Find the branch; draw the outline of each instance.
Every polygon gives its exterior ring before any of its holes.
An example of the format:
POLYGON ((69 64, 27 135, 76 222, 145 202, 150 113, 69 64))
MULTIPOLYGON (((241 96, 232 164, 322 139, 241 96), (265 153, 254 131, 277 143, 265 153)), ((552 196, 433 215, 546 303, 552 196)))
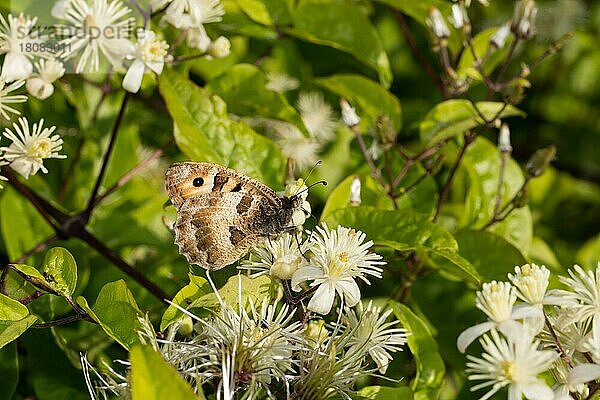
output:
POLYGON ((403 14, 399 11, 395 9, 395 16, 400 28, 401 29, 414 56, 421 65, 442 96, 446 96, 446 89, 444 84, 434 70, 426 58, 420 50, 404 18, 403 14))
POLYGON ((171 299, 162 289, 152 282, 144 275, 142 273, 131 266, 125 261, 115 252, 109 248, 101 241, 83 227, 77 235, 78 237, 116 266, 123 272, 132 278, 156 297, 161 300, 171 299))
POLYGON ((137 165, 131 169, 126 173, 114 184, 102 194, 97 196, 94 202, 93 207, 95 207, 104 200, 104 199, 123 186, 145 168, 148 164, 157 159, 162 155, 167 148, 174 144, 173 140, 161 148, 156 150, 150 154, 147 158, 143 160, 137 165))
POLYGON ((78 314, 73 315, 69 316, 56 320, 45 323, 41 323, 32 325, 33 328, 41 329, 54 327, 67 324, 78 321, 84 320, 89 322, 98 323, 90 317, 87 313, 83 314, 78 314))
POLYGON ((129 92, 127 92, 123 99, 110 136, 108 147, 104 155, 101 168, 97 178, 86 208, 83 214, 86 221, 88 220, 94 207, 97 195, 107 169, 109 160, 116 142, 116 138, 123 118, 128 101, 130 97, 129 92))
POLYGON ((436 208, 433 218, 433 222, 437 221, 440 215, 441 211, 443 205, 447 199, 455 175, 460 165, 468 147, 474 140, 477 134, 473 132, 469 132, 464 135, 464 141, 463 145, 460 150, 455 162, 448 176, 440 194, 436 208))

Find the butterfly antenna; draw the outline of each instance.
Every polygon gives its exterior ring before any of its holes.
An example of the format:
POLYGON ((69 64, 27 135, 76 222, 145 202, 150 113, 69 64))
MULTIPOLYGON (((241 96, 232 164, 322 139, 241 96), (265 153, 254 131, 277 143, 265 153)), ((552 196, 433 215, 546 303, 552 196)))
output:
POLYGON ((316 182, 312 184, 311 184, 306 188, 302 190, 295 194, 298 195, 299 195, 307 191, 311 188, 317 185, 322 184, 323 186, 327 186, 327 181, 323 180, 316 182))
MULTIPOLYGON (((305 182, 308 181, 308 180, 313 172, 316 168, 318 166, 321 164, 322 164, 322 160, 317 160, 316 162, 310 170, 304 179, 305 182)), ((296 195, 300 194, 302 192, 297 192, 296 195)))

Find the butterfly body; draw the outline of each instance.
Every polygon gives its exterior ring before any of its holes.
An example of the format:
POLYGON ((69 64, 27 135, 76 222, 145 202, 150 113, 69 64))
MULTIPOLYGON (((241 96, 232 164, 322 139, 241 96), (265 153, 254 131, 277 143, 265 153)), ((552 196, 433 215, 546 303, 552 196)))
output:
POLYGON ((167 170, 165 180, 166 189, 173 204, 177 210, 177 218, 174 226, 175 240, 181 254, 185 256, 188 262, 210 270, 220 269, 235 262, 265 238, 279 234, 292 227, 292 217, 295 211, 301 208, 302 201, 300 196, 280 197, 272 189, 261 183, 232 169, 213 163, 184 162, 171 165, 167 170))

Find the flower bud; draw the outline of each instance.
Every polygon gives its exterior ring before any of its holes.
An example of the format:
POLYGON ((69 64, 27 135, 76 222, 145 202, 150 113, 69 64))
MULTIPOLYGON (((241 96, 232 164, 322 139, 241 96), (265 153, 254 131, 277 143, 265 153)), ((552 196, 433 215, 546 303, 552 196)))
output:
POLYGON ((496 32, 491 36, 490 40, 490 44, 495 47, 499 49, 504 47, 507 38, 510 33, 510 25, 506 24, 497 29, 496 32))
POLYGON ((381 116, 377 117, 375 127, 377 135, 377 141, 387 148, 392 145, 396 142, 396 131, 394 127, 393 121, 386 115, 381 116))
POLYGON ((470 31, 470 23, 468 15, 465 7, 461 4, 456 3, 452 5, 452 16, 449 18, 454 27, 457 29, 465 28, 468 31, 470 31))
POLYGON ((223 58, 228 56, 231 52, 231 44, 228 38, 224 37, 225 36, 220 36, 214 41, 209 45, 208 53, 212 56, 216 58, 223 58))
POLYGON ((448 27, 441 13, 438 9, 434 7, 430 7, 429 11, 429 15, 426 22, 435 37, 439 39, 446 39, 450 36, 450 32, 448 27))
POLYGON ((351 206, 357 206, 361 204, 361 182, 359 176, 355 176, 352 181, 350 187, 350 197, 349 202, 351 206))
POLYGON ((533 28, 535 21, 537 10, 534 0, 520 0, 515 7, 511 27, 512 32, 519 38, 523 39, 527 39, 531 37, 533 33, 533 28))
POLYGON ((353 127, 359 124, 361 120, 357 114, 355 108, 350 105, 345 99, 341 99, 340 102, 342 117, 343 122, 349 127, 353 127))
POLYGON ((53 84, 49 83, 38 77, 34 77, 27 80, 26 87, 29 93, 33 96, 41 100, 47 99, 49 97, 54 93, 54 88, 53 84))
POLYGON ((188 337, 192 334, 194 329, 194 325, 193 321, 191 317, 187 315, 184 315, 181 319, 181 320, 178 327, 178 333, 183 336, 188 337))
POLYGON ((500 152, 509 154, 512 152, 512 148, 510 140, 510 131, 508 125, 505 123, 503 123, 500 129, 498 141, 498 148, 500 152))
POLYGON ((545 148, 537 150, 529 160, 526 165, 526 173, 528 177, 533 178, 538 177, 543 174, 547 167, 549 166, 550 162, 554 160, 556 155, 556 148, 553 144, 545 148))

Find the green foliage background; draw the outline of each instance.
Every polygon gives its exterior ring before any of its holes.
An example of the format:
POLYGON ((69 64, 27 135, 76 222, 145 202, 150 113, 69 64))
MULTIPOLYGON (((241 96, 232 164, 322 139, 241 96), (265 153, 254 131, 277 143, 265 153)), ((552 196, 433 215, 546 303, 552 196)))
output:
MULTIPOLYGON (((109 188, 156 149, 167 146, 163 155, 98 205, 86 227, 97 237, 172 297, 189 282, 188 269, 163 222, 166 193, 162 190, 164 170, 172 160, 215 161, 237 169, 281 190, 286 161, 274 143, 231 116, 263 116, 287 121, 307 131, 293 106, 298 90, 281 95, 264 89, 265 71, 283 72, 300 80, 302 90, 321 89, 332 105, 342 96, 358 108, 365 129, 381 115, 388 115, 398 133, 397 142, 416 152, 447 137, 451 142, 440 151, 445 157, 441 174, 427 178, 399 201, 396 211, 370 172, 350 129, 339 128, 336 141, 328 146, 312 179, 325 178, 330 185, 313 189, 309 198, 317 216, 331 226, 339 223, 362 230, 379 246, 378 251, 389 257, 384 279, 363 290, 366 298, 396 297, 409 273, 403 260, 393 254, 414 252, 428 263, 428 273, 414 278, 411 294, 393 307, 399 320, 414 331, 409 352, 397 355, 387 376, 406 379, 397 384, 366 378, 362 385, 402 386, 398 391, 363 389, 360 394, 368 398, 463 399, 478 398, 465 386, 464 357, 455 348, 459 332, 482 318, 473 306, 474 290, 481 281, 504 278, 514 266, 536 261, 561 274, 574 263, 593 269, 600 258, 600 40, 600 3, 591 1, 539 1, 540 13, 536 38, 519 47, 508 74, 519 72, 519 62, 531 62, 567 31, 575 34, 561 51, 542 63, 529 77, 532 84, 518 110, 507 108, 503 113, 510 125, 514 152, 506 171, 504 200, 508 201, 523 182, 522 166, 537 149, 555 143, 558 156, 546 173, 529 183, 529 204, 486 231, 480 231, 492 214, 500 161, 495 145, 497 129, 487 129, 467 151, 438 224, 430 221, 442 183, 459 151, 461 132, 478 123, 465 99, 446 103, 412 53, 394 14, 402 12, 421 52, 437 68, 424 23, 429 3, 447 12, 451 2, 439 1, 228 0, 223 23, 211 27, 211 35, 225 34, 232 41, 232 54, 224 59, 198 59, 168 68, 157 82, 147 77, 140 94, 130 99, 102 187, 109 188), (356 209, 347 207, 350 182, 355 173, 363 179, 363 204, 356 209)), ((52 400, 88 398, 80 368, 79 353, 84 351, 94 363, 128 357, 127 350, 137 342, 137 316, 147 313, 157 328, 167 306, 80 240, 73 238, 52 243, 71 252, 42 253, 23 261, 58 278, 51 290, 64 296, 45 295, 25 306, 3 295, 0 302, 15 313, 0 321, 0 358, 0 398, 52 400), (72 310, 65 298, 70 298, 99 324, 83 321, 47 329, 26 329, 33 324, 65 317, 72 310)), ((111 91, 93 116, 103 92, 96 86, 104 77, 89 76, 90 84, 73 75, 62 81, 56 94, 44 103, 31 98, 23 113, 34 120, 45 118, 48 124, 57 125, 69 159, 47 161, 50 174, 31 177, 25 184, 61 211, 71 215, 86 207, 124 93, 111 91)), ((0 260, 4 266, 53 234, 52 229, 10 184, 0 194, 0 260)), ((156 380, 184 400, 190 395, 146 349, 130 353, 134 370, 132 385, 149 391, 156 380)), ((513 3, 492 0, 489 8, 471 6, 474 32, 500 25, 511 16, 513 3)), ((21 301, 35 291, 12 271, 2 291, 21 301)), ((221 285, 235 272, 233 266, 213 275, 221 285)), ((418 164, 402 182, 414 182, 426 169, 418 164)), ((475 99, 485 98, 484 85, 474 85, 470 92, 475 99)), ((461 46, 455 31, 450 39, 450 48, 461 46)), ((18 270, 29 277, 41 273, 23 267, 18 270)), ((33 0, 17 5, 25 10, 35 5, 33 0)), ((118 89, 121 82, 117 75, 109 82, 118 89)), ((404 161, 396 159, 394 167, 400 169, 404 161)), ((2 1, 4 16, 9 8, 2 1)))

